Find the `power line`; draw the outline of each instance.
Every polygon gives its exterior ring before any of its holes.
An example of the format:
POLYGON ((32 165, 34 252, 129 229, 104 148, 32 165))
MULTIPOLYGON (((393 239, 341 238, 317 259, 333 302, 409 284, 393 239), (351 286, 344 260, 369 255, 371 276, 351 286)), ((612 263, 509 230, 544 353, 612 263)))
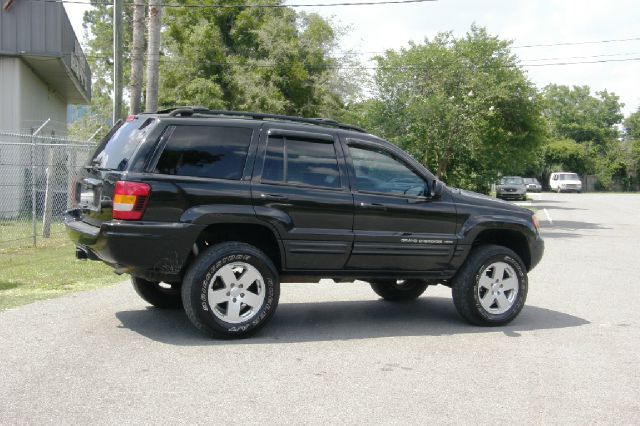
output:
MULTIPOLYGON (((633 37, 629 38, 619 39, 597 40, 589 41, 565 42, 561 42, 548 44, 516 45, 510 48, 525 48, 542 47, 565 46, 592 44, 612 43, 617 42, 640 41, 640 37, 633 37)), ((383 54, 390 50, 395 50, 392 48, 388 48, 390 49, 379 51, 362 51, 356 52, 344 51, 338 52, 346 55, 369 54, 383 54)))
POLYGON ((542 58, 522 59, 522 61, 527 62, 536 62, 557 60, 578 59, 584 59, 604 57, 626 56, 635 55, 640 55, 640 52, 627 52, 625 53, 601 54, 597 55, 579 56, 557 57, 546 58, 542 58))
MULTIPOLYGON (((390 69, 408 70, 415 69, 425 69, 427 66, 417 65, 395 66, 372 66, 344 65, 338 64, 336 65, 329 64, 325 65, 320 65, 310 68, 325 69, 365 70, 390 69)), ((640 57, 632 58, 608 59, 589 61, 557 62, 551 63, 534 64, 526 63, 532 61, 525 61, 517 66, 528 67, 561 66, 568 65, 590 64, 601 63, 639 61, 640 57)), ((282 63, 256 63, 252 64, 248 63, 228 62, 218 62, 216 63, 208 63, 208 65, 219 66, 235 66, 249 68, 274 68, 282 66, 282 63)), ((165 63, 193 63, 193 61, 167 57, 163 57, 159 61, 165 63)), ((89 55, 88 57, 95 59, 113 59, 108 55, 89 55)), ((56 58, 48 58, 45 60, 56 60, 56 58)), ((557 58, 560 59, 572 59, 570 58, 557 58)), ((307 66, 311 64, 302 63, 307 66)), ((629 55, 638 53, 628 53, 629 55)), ((545 60, 541 58, 538 60, 545 60)))
POLYGON ((545 44, 540 44, 522 45, 510 46, 513 48, 526 48, 543 47, 566 46, 582 45, 589 44, 593 44, 610 43, 619 42, 636 41, 640 40, 640 37, 632 37, 634 38, 616 39, 602 40, 590 41, 568 42, 555 43, 545 44))
POLYGON ((526 67, 532 67, 555 66, 573 65, 584 64, 594 64, 599 63, 620 62, 639 61, 640 57, 636 57, 634 58, 617 59, 613 59, 590 61, 568 62, 551 63, 543 64, 520 64, 521 66, 526 67))
MULTIPOLYGON (((269 9, 286 8, 325 7, 354 6, 371 6, 382 5, 405 4, 418 3, 435 2, 439 0, 383 0, 379 1, 353 2, 318 3, 308 4, 261 4, 249 3, 233 5, 217 5, 195 4, 162 3, 158 6, 169 8, 183 8, 204 9, 213 8, 217 9, 230 8, 265 8, 269 9)), ((103 5, 110 6, 113 2, 103 1, 98 1, 93 3, 77 0, 29 0, 33 2, 58 3, 67 4, 79 4, 88 6, 103 5)))

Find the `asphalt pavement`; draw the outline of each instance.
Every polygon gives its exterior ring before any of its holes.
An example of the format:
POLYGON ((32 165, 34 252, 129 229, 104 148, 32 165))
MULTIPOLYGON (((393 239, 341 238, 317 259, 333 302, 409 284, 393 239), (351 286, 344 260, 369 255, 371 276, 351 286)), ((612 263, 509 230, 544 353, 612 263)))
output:
POLYGON ((482 424, 563 423, 640 424, 640 308, 640 242, 640 195, 600 194, 546 194, 533 195, 545 238, 546 252, 540 265, 530 273, 528 305, 509 327, 481 328, 463 323, 454 309, 448 287, 433 287, 413 303, 397 304, 380 301, 366 283, 282 284, 281 304, 271 323, 254 338, 238 341, 214 341, 199 334, 182 311, 163 311, 147 306, 127 284, 32 304, 0 313, 0 424, 141 423, 293 424, 405 424, 482 424))

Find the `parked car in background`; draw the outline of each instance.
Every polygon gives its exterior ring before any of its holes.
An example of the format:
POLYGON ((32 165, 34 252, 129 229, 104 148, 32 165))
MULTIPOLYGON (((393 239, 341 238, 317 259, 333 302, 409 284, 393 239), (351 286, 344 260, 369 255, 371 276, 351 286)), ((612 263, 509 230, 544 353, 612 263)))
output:
POLYGON ((549 183, 552 191, 561 192, 575 192, 580 193, 582 190, 582 183, 580 177, 576 173, 566 172, 557 172, 551 174, 549 183))
POLYGON ((506 176, 501 179, 496 188, 496 194, 497 198, 506 199, 526 199, 527 189, 523 178, 515 176, 506 176))
POLYGON ((542 187, 540 183, 537 179, 538 178, 523 178, 524 182, 526 186, 527 192, 541 192, 542 188, 542 187))

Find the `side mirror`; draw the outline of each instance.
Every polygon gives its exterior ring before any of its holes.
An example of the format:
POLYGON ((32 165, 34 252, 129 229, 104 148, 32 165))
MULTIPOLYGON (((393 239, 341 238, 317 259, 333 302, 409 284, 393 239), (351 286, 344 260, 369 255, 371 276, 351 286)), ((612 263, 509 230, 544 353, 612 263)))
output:
POLYGON ((433 179, 430 187, 430 191, 429 196, 432 198, 438 198, 442 195, 444 188, 444 186, 442 182, 436 179, 433 179))

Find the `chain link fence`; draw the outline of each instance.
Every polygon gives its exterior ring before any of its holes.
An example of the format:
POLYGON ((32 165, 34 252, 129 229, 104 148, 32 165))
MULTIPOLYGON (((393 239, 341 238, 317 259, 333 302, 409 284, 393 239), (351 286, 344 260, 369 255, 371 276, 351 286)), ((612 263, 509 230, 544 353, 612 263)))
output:
POLYGON ((0 132, 0 249, 17 245, 31 245, 36 246, 39 240, 63 235, 65 231, 62 223, 64 211, 71 207, 74 190, 74 177, 80 168, 85 165, 95 149, 95 142, 90 143, 53 136, 0 132))

